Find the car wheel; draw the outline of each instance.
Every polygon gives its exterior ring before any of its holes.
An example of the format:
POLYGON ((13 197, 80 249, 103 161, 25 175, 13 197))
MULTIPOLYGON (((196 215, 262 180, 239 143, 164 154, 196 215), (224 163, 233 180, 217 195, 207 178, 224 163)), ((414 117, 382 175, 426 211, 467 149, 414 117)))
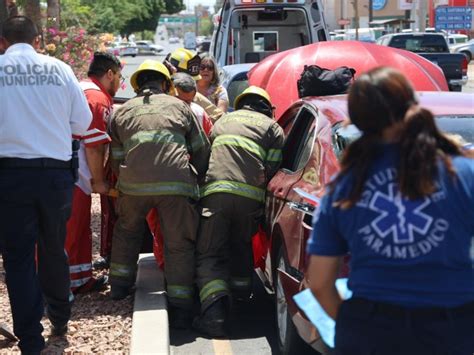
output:
POLYGON ((471 52, 467 51, 463 51, 460 53, 463 53, 467 58, 468 63, 472 60, 472 56, 471 52))
POLYGON ((288 264, 284 253, 283 246, 280 246, 277 258, 276 267, 274 271, 275 288, 276 318, 278 340, 279 350, 282 355, 303 354, 317 354, 317 352, 313 349, 300 337, 292 320, 288 308, 282 283, 282 281, 277 269, 286 270, 288 269, 288 264))
POLYGON ((136 56, 136 54, 133 54, 132 57, 135 58, 136 56))

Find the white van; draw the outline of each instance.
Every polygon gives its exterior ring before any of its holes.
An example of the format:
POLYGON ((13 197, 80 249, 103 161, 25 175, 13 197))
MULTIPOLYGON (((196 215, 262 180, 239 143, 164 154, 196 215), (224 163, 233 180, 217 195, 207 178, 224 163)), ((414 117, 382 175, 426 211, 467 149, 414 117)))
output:
POLYGON ((225 0, 223 6, 215 20, 216 24, 209 52, 216 58, 219 66, 244 63, 255 63, 272 54, 282 51, 320 41, 325 41, 329 39, 323 15, 321 0, 225 0))
POLYGON ((196 49, 197 45, 196 36, 194 32, 186 32, 184 35, 183 45, 185 49, 194 50, 196 49))

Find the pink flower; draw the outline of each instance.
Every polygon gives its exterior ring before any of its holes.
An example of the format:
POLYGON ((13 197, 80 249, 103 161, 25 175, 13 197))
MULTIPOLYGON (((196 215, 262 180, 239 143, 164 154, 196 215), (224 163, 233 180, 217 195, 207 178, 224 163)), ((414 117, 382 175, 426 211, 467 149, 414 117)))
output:
POLYGON ((53 28, 49 28, 48 31, 52 36, 54 36, 58 33, 57 29, 53 28))

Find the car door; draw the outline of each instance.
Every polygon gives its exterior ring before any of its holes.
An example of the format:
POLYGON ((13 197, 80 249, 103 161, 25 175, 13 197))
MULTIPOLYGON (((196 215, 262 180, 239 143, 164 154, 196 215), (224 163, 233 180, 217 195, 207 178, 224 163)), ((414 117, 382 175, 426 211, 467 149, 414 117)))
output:
MULTIPOLYGON (((283 247, 288 264, 294 273, 293 277, 299 280, 301 276, 298 271, 298 266, 301 262, 301 250, 302 246, 304 214, 287 203, 303 200, 292 190, 305 182, 306 164, 310 157, 315 136, 317 112, 310 106, 305 105, 299 110, 294 119, 286 121, 287 137, 283 154, 283 160, 281 168, 269 183, 267 189, 266 214, 267 228, 270 234, 273 254, 277 248, 283 247)), ((267 266, 265 274, 272 281, 273 260, 267 266)))

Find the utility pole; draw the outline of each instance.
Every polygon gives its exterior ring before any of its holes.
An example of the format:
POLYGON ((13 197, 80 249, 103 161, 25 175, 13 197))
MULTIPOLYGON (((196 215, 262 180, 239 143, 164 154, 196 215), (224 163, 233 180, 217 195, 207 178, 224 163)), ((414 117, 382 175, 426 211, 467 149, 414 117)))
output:
POLYGON ((373 20, 373 0, 369 0, 368 3, 368 7, 369 13, 368 11, 369 17, 369 26, 370 28, 370 24, 373 20))
POLYGON ((426 28, 427 5, 427 1, 418 1, 418 10, 419 24, 419 28, 420 32, 424 32, 426 28))
POLYGON ((359 40, 359 15, 358 4, 358 0, 353 0, 352 3, 352 4, 354 8, 354 13, 355 31, 355 40, 359 40))

